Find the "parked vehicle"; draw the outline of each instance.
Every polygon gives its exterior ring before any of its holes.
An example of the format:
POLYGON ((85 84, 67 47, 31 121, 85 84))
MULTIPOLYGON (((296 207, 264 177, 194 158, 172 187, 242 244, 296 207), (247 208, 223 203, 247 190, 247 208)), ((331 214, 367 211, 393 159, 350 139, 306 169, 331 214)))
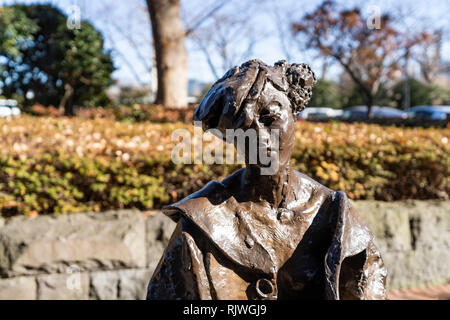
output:
POLYGON ((324 120, 331 119, 339 117, 343 114, 343 110, 330 108, 326 107, 307 107, 300 113, 299 118, 300 119, 311 120, 324 120))
POLYGON ((17 106, 17 102, 16 100, 8 99, 0 99, 0 117, 20 116, 21 112, 20 110, 17 106))
MULTIPOLYGON (((390 107, 382 106, 372 106, 371 114, 372 112, 372 118, 377 119, 408 119, 408 114, 404 111, 390 107)), ((367 106, 356 106, 352 107, 349 107, 345 109, 343 113, 342 118, 346 120, 361 120, 366 119, 367 115, 367 106)))
POLYGON ((420 105, 422 106, 417 106, 407 109, 406 111, 411 118, 423 120, 445 120, 450 118, 450 106, 438 106, 420 105))

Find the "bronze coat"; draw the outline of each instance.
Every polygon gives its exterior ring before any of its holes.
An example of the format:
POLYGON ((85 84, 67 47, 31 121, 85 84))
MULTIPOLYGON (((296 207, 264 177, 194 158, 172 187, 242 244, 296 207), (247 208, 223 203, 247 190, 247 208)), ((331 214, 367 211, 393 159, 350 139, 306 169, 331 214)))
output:
POLYGON ((334 192, 295 170, 297 179, 295 195, 296 203, 288 209, 269 209, 250 202, 238 202, 233 196, 233 190, 240 184, 243 168, 221 182, 213 181, 197 192, 163 210, 177 225, 169 243, 149 283, 147 299, 366 299, 386 299, 385 286, 386 271, 379 252, 374 245, 372 234, 358 216, 344 192, 334 192))

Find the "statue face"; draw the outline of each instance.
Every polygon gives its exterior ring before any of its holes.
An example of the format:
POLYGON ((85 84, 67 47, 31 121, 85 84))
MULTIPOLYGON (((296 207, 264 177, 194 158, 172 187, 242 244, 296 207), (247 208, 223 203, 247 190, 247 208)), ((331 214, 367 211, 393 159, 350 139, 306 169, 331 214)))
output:
MULTIPOLYGON (((286 166, 291 156, 293 150, 295 139, 295 131, 294 126, 295 122, 289 99, 287 98, 286 93, 275 88, 270 81, 266 81, 264 88, 261 93, 256 105, 254 117, 250 128, 256 130, 259 146, 268 148, 266 149, 271 152, 269 156, 273 161, 277 161, 276 167, 281 168, 286 166), (279 133, 279 142, 277 146, 270 138, 270 134, 273 129, 277 129, 279 133)), ((258 165, 264 167, 269 165, 262 164, 258 156, 258 165)), ((246 155, 247 160, 248 148, 253 146, 247 146, 246 155)), ((272 167, 275 165, 272 162, 272 167)))
POLYGON ((246 165, 257 165, 274 173, 287 165, 293 150, 295 137, 294 132, 295 115, 306 106, 311 96, 312 88, 315 82, 315 77, 309 66, 302 64, 288 64, 283 60, 271 67, 258 60, 251 60, 238 67, 232 68, 220 79, 214 84, 197 108, 194 114, 194 121, 201 121, 203 130, 214 129, 215 135, 229 142, 227 130, 241 131, 234 134, 241 140, 234 142, 240 156, 245 158, 246 165), (254 137, 257 141, 246 141, 246 137, 254 137), (276 130, 279 139, 273 139, 273 134, 276 130))

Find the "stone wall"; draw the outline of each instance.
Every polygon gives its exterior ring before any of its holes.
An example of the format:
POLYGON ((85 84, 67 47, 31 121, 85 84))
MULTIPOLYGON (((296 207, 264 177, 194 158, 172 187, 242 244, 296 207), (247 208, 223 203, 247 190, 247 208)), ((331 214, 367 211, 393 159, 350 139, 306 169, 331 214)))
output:
POLYGON ((375 235, 375 243, 381 252, 383 259, 388 270, 388 288, 395 289, 422 287, 430 285, 450 284, 450 201, 413 201, 390 202, 370 201, 358 201, 354 203, 359 213, 375 235))
POLYGON ((15 217, 0 226, 0 299, 144 299, 147 284, 169 239, 175 224, 157 211, 146 214, 132 210, 124 210, 100 213, 53 216, 38 216, 34 218, 15 217))
MULTIPOLYGON (((132 210, 123 210, 100 213, 77 214, 56 216, 16 217, 5 220, 0 218, 0 299, 144 299, 148 281, 157 264, 174 228, 175 224, 156 210, 146 214, 132 210)), ((376 235, 376 243, 382 253, 389 272, 388 288, 404 288, 446 283, 450 283, 450 201, 412 201, 387 203, 374 201, 356 201, 355 206, 376 235)))

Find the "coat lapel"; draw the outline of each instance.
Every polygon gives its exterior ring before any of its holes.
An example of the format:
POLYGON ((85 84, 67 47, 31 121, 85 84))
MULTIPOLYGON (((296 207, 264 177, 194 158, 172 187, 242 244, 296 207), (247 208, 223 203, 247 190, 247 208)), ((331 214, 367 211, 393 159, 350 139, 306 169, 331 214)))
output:
POLYGON ((342 263, 345 258, 353 256, 367 249, 367 248, 373 237, 366 225, 360 220, 353 210, 347 197, 344 192, 339 191, 335 193, 333 201, 336 219, 333 239, 325 257, 325 270, 326 292, 326 298, 334 300, 339 300, 339 277, 342 263))
POLYGON ((269 275, 273 275, 275 271, 274 262, 267 249, 252 235, 251 228, 246 222, 241 220, 236 214, 232 205, 234 198, 229 198, 223 201, 217 198, 218 194, 226 194, 223 189, 223 185, 218 182, 214 181, 208 184, 205 188, 174 204, 163 208, 164 213, 176 222, 183 216, 198 226, 225 256, 235 263, 259 273, 263 273, 269 275))

